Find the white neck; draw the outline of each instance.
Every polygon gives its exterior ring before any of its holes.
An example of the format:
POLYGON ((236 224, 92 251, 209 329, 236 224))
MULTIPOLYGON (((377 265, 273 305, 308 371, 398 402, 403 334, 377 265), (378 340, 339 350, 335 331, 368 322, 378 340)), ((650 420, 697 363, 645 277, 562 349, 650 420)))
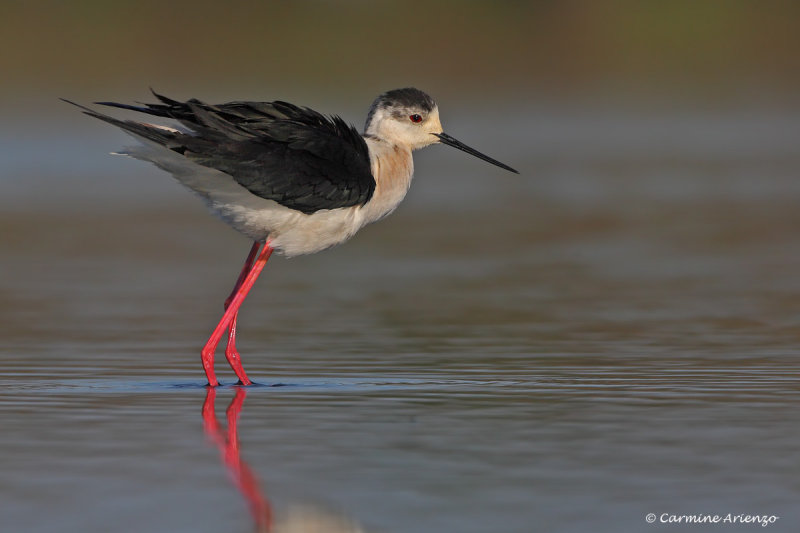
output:
POLYGON ((372 173, 376 181, 376 188, 370 201, 362 207, 362 212, 365 218, 365 223, 373 222, 391 213, 404 198, 410 186, 413 175, 413 160, 410 148, 371 137, 365 137, 369 150, 372 173))

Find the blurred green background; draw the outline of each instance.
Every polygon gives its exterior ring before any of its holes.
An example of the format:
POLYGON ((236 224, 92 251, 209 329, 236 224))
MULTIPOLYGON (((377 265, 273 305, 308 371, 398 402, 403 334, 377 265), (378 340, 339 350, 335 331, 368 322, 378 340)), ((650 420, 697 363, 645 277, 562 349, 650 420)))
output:
POLYGON ((643 1, 445 1, 441 2, 343 1, 188 2, 140 1, 26 2, 5 0, 0 7, 0 68, 4 106, 11 109, 58 108, 48 97, 54 94, 76 99, 145 98, 149 85, 176 97, 290 99, 301 102, 352 101, 363 109, 378 92, 398 86, 417 85, 441 100, 481 101, 488 95, 496 97, 488 105, 516 105, 536 99, 590 99, 655 102, 694 101, 721 103, 795 101, 800 80, 800 1, 643 1))

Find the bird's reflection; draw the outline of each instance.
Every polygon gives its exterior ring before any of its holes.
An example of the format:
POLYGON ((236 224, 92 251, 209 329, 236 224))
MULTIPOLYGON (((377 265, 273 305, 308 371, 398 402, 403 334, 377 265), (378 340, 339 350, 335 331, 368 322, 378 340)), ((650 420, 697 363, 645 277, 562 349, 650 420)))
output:
POLYGON ((220 451, 222 461, 230 474, 235 485, 245 499, 254 522, 255 530, 260 533, 366 533, 360 526, 347 518, 312 506, 295 506, 274 520, 272 506, 261 488, 258 480, 249 466, 241 457, 239 443, 237 424, 247 393, 246 388, 235 386, 235 394, 226 411, 227 428, 223 428, 217 418, 215 410, 216 389, 212 386, 207 388, 202 410, 204 432, 220 451))
POLYGON ((260 487, 259 482, 246 462, 241 459, 240 452, 237 424, 246 395, 246 390, 241 387, 235 387, 236 391, 234 397, 226 410, 227 424, 227 430, 224 429, 217 419, 215 409, 216 389, 212 387, 207 387, 206 397, 203 405, 202 412, 205 433, 209 438, 219 449, 223 463, 229 471, 234 483, 245 499, 247 503, 256 526, 256 531, 263 532, 273 531, 272 508, 260 487))

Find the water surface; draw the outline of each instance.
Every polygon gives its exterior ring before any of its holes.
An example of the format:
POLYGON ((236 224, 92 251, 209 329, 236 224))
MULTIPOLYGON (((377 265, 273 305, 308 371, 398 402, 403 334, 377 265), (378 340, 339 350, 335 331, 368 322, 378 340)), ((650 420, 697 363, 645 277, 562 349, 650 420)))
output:
POLYGON ((103 155, 125 141, 91 132, 54 151, 65 163, 29 162, 16 150, 3 167, 0 225, 0 415, 2 422, 0 509, 4 531, 251 531, 258 526, 284 532, 304 521, 310 530, 419 532, 638 531, 682 528, 745 531, 761 525, 693 526, 646 524, 646 514, 775 514, 770 531, 796 531, 800 520, 798 345, 800 341, 800 192, 796 143, 800 115, 765 112, 636 116, 535 111, 507 118, 496 138, 480 133, 488 124, 456 124, 452 134, 523 171, 519 178, 440 147, 419 154, 417 180, 400 211, 336 249, 310 257, 271 260, 240 314, 239 346, 248 374, 260 385, 241 391, 223 361, 217 368, 223 386, 210 398, 199 365, 199 349, 217 319, 250 244, 202 211, 202 205, 155 169, 103 155), (76 150, 82 175, 67 169, 76 150))

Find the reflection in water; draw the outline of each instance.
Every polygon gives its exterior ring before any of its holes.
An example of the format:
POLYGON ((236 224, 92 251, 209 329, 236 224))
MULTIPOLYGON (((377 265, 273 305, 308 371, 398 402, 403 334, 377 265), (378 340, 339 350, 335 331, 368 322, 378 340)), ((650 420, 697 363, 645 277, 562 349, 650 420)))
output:
POLYGON ((236 393, 226 411, 227 423, 227 433, 217 419, 214 405, 217 391, 212 387, 207 387, 207 392, 202 411, 205 433, 219 448, 223 463, 231 475, 236 486, 245 498, 256 526, 257 531, 272 531, 272 510, 269 502, 264 495, 255 476, 247 463, 241 460, 240 454, 237 423, 247 393, 242 387, 236 387, 236 393))
POLYGON ((241 459, 237 424, 247 393, 243 387, 235 386, 235 395, 226 411, 227 432, 217 420, 215 410, 216 388, 207 386, 202 412, 205 433, 219 449, 223 463, 228 470, 235 484, 247 503, 257 532, 270 533, 354 533, 365 532, 362 528, 347 518, 310 506, 297 506, 292 508, 277 520, 273 521, 272 506, 262 490, 256 477, 247 463, 241 459))

